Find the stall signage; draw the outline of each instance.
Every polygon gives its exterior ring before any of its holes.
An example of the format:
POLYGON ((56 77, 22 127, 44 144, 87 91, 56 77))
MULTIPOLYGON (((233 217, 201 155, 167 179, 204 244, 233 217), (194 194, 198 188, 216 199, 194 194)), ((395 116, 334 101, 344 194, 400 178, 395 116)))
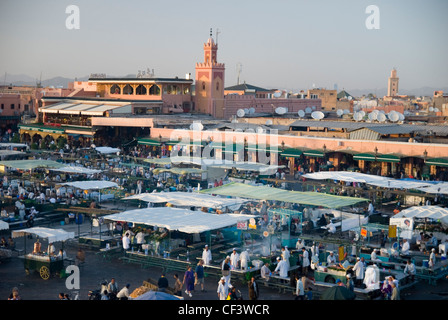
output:
POLYGON ((389 225, 389 238, 396 238, 397 236, 397 226, 395 225, 389 225))
POLYGON ((237 222, 237 229, 240 230, 247 230, 248 228, 248 222, 246 221, 241 221, 237 222))
POLYGON ((361 236, 366 237, 367 237, 367 230, 364 228, 362 228, 361 231, 361 236))

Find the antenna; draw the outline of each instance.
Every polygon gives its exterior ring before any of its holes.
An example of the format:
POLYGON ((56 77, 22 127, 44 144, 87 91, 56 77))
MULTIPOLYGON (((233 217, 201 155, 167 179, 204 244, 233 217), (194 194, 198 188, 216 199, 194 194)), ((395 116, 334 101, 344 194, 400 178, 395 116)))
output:
POLYGON ((242 68, 242 65, 239 61, 237 64, 237 85, 241 84, 240 83, 239 81, 242 68))
POLYGON ((212 28, 210 28, 210 37, 212 37, 212 28))
POLYGON ((220 32, 218 27, 216 30, 216 46, 218 43, 218 36, 220 32))

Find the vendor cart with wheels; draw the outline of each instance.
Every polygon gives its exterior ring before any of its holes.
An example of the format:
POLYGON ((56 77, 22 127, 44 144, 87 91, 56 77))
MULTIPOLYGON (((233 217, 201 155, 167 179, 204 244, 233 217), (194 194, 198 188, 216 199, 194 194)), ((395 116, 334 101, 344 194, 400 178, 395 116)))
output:
POLYGON ((33 271, 37 271, 42 279, 47 280, 53 275, 58 274, 64 269, 64 260, 56 257, 53 257, 46 255, 27 254, 29 255, 24 256, 24 265, 26 273, 29 274, 33 271))
POLYGON ((19 257, 23 259, 25 271, 27 275, 34 271, 38 273, 42 279, 47 280, 53 275, 60 274, 66 271, 64 263, 67 260, 71 260, 64 257, 57 256, 50 252, 42 252, 39 240, 40 238, 47 239, 49 244, 74 238, 74 232, 67 232, 61 229, 55 229, 39 227, 35 227, 33 228, 24 229, 13 231, 12 236, 14 238, 21 237, 23 236, 25 240, 25 248, 24 252, 26 252, 26 238, 30 235, 35 235, 37 239, 32 252, 19 257))

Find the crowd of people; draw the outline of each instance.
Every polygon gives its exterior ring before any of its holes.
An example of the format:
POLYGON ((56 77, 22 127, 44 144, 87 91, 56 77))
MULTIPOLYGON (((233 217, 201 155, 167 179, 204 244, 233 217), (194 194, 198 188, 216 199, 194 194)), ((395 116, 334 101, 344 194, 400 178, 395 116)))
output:
MULTIPOLYGON (((20 202, 26 200, 36 200, 38 204, 57 203, 77 205, 86 199, 86 195, 82 190, 60 186, 60 183, 79 180, 103 180, 116 182, 125 193, 140 193, 165 190, 169 185, 178 188, 181 184, 185 191, 192 191, 193 186, 189 184, 185 176, 173 176, 168 179, 162 174, 154 174, 155 165, 138 165, 138 159, 153 157, 155 154, 144 147, 134 147, 109 157, 93 152, 94 148, 75 149, 68 145, 59 152, 42 157, 48 160, 72 161, 87 168, 105 170, 100 173, 90 174, 64 174, 41 169, 34 169, 35 179, 20 178, 12 179, 6 174, 0 182, 0 197, 8 196, 17 199, 14 216, 23 219, 27 216, 36 216, 40 214, 33 206, 27 213, 20 202), (130 166, 124 164, 132 162, 136 165, 130 166)), ((310 207, 293 203, 287 203, 272 201, 253 201, 243 206, 236 212, 242 214, 252 214, 258 217, 258 226, 265 231, 271 226, 273 231, 281 232, 289 230, 291 235, 299 235, 309 222, 312 228, 328 227, 326 235, 335 233, 336 229, 329 214, 322 214, 317 222, 312 216, 310 207), (268 211, 277 208, 288 209, 304 213, 301 219, 277 215, 269 216, 268 211)), ((230 282, 230 274, 233 268, 246 270, 251 256, 244 250, 238 253, 236 249, 224 259, 221 266, 222 276, 216 286, 218 299, 222 300, 242 298, 235 285, 230 282)), ((205 292, 204 267, 212 261, 211 253, 205 248, 203 257, 194 268, 190 266, 180 278, 178 274, 174 274, 174 292, 178 295, 185 295, 191 298, 197 291, 205 292)), ((314 282, 309 273, 317 263, 313 259, 317 254, 300 243, 295 247, 300 258, 301 273, 294 273, 295 294, 297 299, 311 299, 314 282)), ((287 246, 283 246, 279 257, 272 264, 266 263, 260 269, 260 281, 268 281, 273 274, 285 278, 291 277, 289 261, 291 254, 287 246), (273 264, 275 270, 270 270, 273 264)), ((113 279, 101 288, 101 300, 119 299, 124 300, 130 298, 130 286, 126 285, 120 289, 113 279)), ((353 269, 354 273, 347 275, 345 286, 351 291, 362 285, 367 266, 363 258, 357 258, 353 269)), ((399 299, 399 285, 397 279, 388 279, 383 282, 381 289, 384 299, 394 300, 399 299)), ((252 277, 248 283, 249 299, 259 299, 259 281, 252 277)), ((167 291, 170 281, 163 273, 158 282, 159 291, 167 291)), ((410 261, 403 273, 415 278, 415 265, 410 261)), ((340 263, 331 252, 326 262, 328 266, 340 263)), ((124 233, 123 248, 128 251, 131 247, 130 238, 124 233)), ((409 244, 403 240, 401 251, 406 257, 409 253, 409 244)), ((228 182, 225 177, 215 180, 213 186, 218 187, 228 182)), ((369 215, 374 213, 374 205, 370 202, 365 210, 369 215)), ((429 259, 429 265, 432 269, 435 263, 434 248, 429 259)), ((1 239, 0 247, 11 246, 10 240, 1 239)), ((280 170, 275 176, 281 180, 285 180, 285 172, 280 170)), ((142 241, 136 235, 138 250, 141 250, 142 241)), ((277 248, 271 247, 269 251, 278 252, 277 248)), ((8 215, 2 207, 2 216, 8 215)), ((61 294, 61 299, 66 300, 65 294, 61 294)), ((361 196, 355 190, 353 196, 361 196)))

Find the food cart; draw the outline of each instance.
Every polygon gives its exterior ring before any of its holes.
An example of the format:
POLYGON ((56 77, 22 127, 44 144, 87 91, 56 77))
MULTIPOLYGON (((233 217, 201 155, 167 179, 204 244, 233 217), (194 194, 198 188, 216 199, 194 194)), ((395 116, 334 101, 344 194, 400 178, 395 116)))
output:
POLYGON ((61 229, 55 229, 39 227, 35 227, 33 228, 23 229, 12 232, 12 238, 24 237, 25 241, 24 247, 25 247, 24 255, 20 257, 24 259, 24 267, 27 274, 31 271, 37 271, 42 279, 47 280, 53 275, 61 272, 64 268, 64 262, 65 258, 61 258, 41 251, 39 246, 35 246, 34 252, 26 253, 26 239, 28 235, 36 235, 38 244, 40 238, 47 239, 48 243, 53 243, 61 241, 63 242, 74 237, 74 232, 67 232, 61 229))

